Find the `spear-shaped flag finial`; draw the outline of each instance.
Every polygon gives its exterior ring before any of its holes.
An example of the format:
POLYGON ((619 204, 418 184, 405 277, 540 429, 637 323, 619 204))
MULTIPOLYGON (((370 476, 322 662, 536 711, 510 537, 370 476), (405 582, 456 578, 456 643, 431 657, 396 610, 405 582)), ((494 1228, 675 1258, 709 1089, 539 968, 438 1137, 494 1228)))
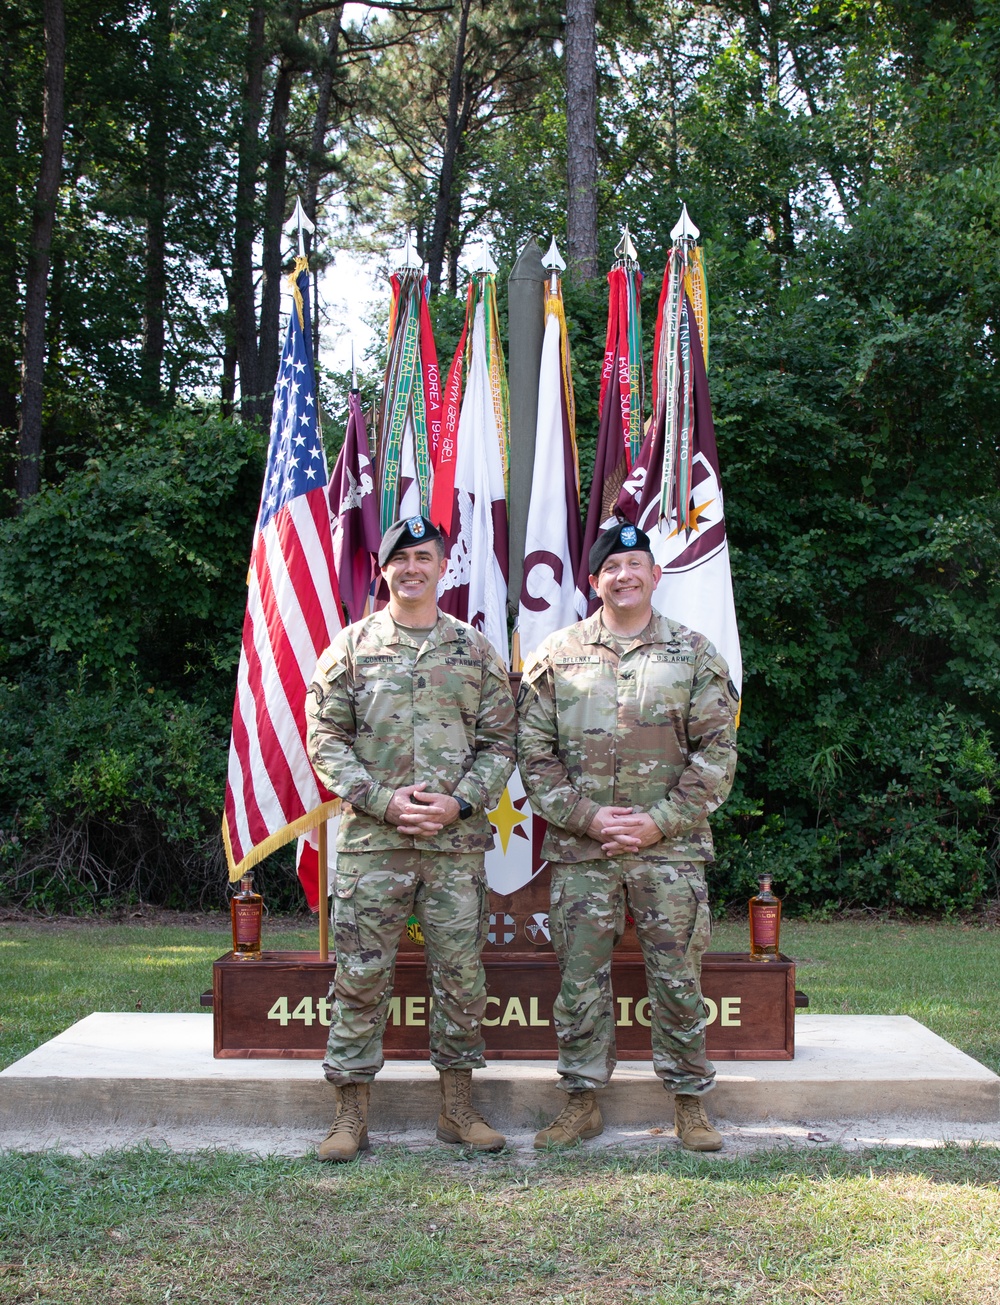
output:
POLYGON ((315 231, 315 223, 308 218, 302 206, 300 199, 297 195, 295 208, 291 217, 284 225, 283 229, 289 236, 293 236, 297 231, 297 248, 299 257, 305 257, 304 231, 308 231, 312 235, 315 231))
POLYGON ((473 275, 493 273, 497 272, 497 265, 491 255, 487 239, 482 237, 470 259, 470 270, 473 275))
POLYGON ((638 264, 639 259, 637 250, 632 239, 627 222, 623 228, 621 240, 615 249, 615 257, 623 263, 630 262, 638 264))
POLYGON ((566 264, 558 249, 554 235, 548 250, 542 259, 543 266, 551 272, 550 293, 555 294, 557 287, 557 277, 559 272, 565 270, 566 264))
POLYGON ((670 233, 672 241, 677 242, 681 241, 692 243, 696 242, 700 235, 700 231, 691 220, 685 203, 682 203, 682 210, 679 220, 670 233))
POLYGON ((418 252, 416 244, 408 230, 403 247, 390 252, 390 265, 395 271, 410 270, 423 271, 423 261, 418 252))

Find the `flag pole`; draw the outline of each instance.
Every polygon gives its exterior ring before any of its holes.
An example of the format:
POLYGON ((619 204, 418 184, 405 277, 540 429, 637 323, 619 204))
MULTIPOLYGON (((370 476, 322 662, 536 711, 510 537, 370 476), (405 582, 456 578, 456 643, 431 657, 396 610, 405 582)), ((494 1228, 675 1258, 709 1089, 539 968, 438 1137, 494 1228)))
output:
POLYGON ((328 961, 329 953, 328 864, 328 849, 327 845, 328 823, 324 818, 318 826, 318 861, 319 961, 324 962, 328 961))

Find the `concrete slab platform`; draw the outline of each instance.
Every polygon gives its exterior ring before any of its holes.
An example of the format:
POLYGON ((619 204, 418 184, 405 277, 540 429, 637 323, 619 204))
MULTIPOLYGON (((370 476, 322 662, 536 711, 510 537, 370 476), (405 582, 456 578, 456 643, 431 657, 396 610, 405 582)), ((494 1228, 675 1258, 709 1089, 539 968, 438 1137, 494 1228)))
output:
MULTIPOLYGON (((212 1055, 212 1016, 205 1014, 93 1013, 0 1073, 0 1146, 18 1146, 16 1138, 41 1135, 69 1141, 95 1130, 154 1139, 170 1131, 208 1138, 203 1145, 224 1144, 235 1123, 272 1137, 287 1129, 311 1136, 328 1128, 333 1094, 316 1061, 215 1060, 212 1055)), ((796 1058, 790 1062, 732 1062, 720 1065, 711 1114, 749 1132, 765 1121, 844 1121, 867 1121, 867 1132, 878 1134, 880 1120, 916 1119, 991 1126, 1000 1122, 1000 1078, 910 1017, 801 1015, 796 1020, 796 1058)), ((477 1103, 499 1128, 528 1137, 561 1105, 553 1062, 497 1061, 475 1075, 477 1103)), ((427 1062, 389 1061, 373 1089, 373 1123, 390 1135, 420 1133, 436 1116, 439 1098, 436 1074, 427 1062)), ((602 1094, 602 1108, 609 1130, 635 1134, 672 1123, 672 1112, 649 1062, 620 1063, 610 1087, 602 1094)))

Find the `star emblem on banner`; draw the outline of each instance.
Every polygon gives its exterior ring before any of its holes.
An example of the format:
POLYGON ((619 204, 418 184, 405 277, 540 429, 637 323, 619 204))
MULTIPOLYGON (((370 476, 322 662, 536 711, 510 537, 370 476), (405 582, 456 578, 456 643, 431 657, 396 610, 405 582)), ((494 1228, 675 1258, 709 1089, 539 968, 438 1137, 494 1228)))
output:
POLYGON ((529 816, 522 811, 527 802, 526 796, 512 801, 509 789, 505 788, 498 805, 487 813, 489 819, 499 837, 503 853, 506 854, 511 837, 515 833, 526 840, 528 833, 520 827, 528 822, 529 816))

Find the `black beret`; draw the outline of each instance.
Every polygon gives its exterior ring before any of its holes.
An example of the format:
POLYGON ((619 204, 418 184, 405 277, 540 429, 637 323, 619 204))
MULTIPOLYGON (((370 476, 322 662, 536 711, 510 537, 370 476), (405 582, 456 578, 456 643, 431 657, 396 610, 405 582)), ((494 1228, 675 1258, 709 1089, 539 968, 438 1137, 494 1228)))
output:
POLYGON ((396 552, 437 539, 441 539, 440 531, 426 518, 420 515, 395 521, 384 534, 379 548, 378 559, 380 567, 384 566, 396 552))
POLYGON ((590 550, 588 562, 590 575, 598 576, 601 567, 608 557, 614 553, 637 551, 647 552, 652 556, 652 550, 649 535, 628 521, 617 523, 598 535, 590 550))

